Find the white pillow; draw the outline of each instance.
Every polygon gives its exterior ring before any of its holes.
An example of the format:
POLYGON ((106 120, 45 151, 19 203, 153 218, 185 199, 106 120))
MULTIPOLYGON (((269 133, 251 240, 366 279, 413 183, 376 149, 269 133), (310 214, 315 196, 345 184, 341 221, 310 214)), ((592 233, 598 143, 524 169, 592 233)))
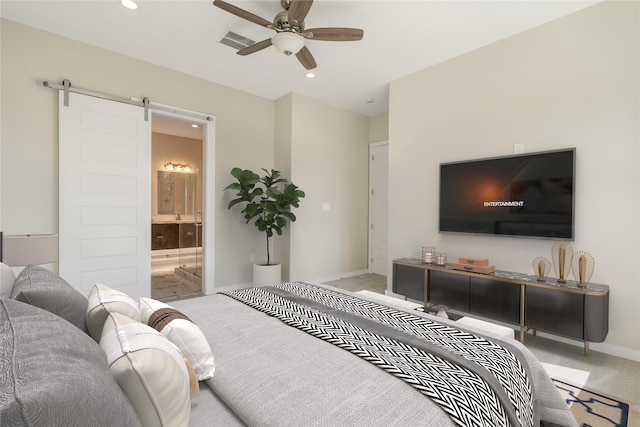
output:
POLYGON ((140 322, 141 318, 139 307, 136 299, 130 297, 122 292, 101 284, 96 284, 90 291, 86 316, 87 329, 91 337, 98 343, 102 334, 103 326, 110 312, 116 312, 124 315, 131 319, 140 322))
POLYGON ((107 315, 99 345, 106 353, 110 370, 117 382, 130 399, 144 427, 180 427, 189 425, 191 406, 189 373, 185 362, 176 346, 151 327, 128 318, 120 313, 112 312, 107 315))
POLYGON ((177 346, 190 363, 199 381, 205 380, 213 377, 215 369, 214 357, 209 344, 199 327, 186 316, 174 308, 162 302, 147 298, 139 298, 142 321, 160 332, 173 343, 177 346))
POLYGON ((3 263, 0 263, 0 298, 10 298, 12 291, 14 282, 16 278, 12 268, 7 265, 3 263))

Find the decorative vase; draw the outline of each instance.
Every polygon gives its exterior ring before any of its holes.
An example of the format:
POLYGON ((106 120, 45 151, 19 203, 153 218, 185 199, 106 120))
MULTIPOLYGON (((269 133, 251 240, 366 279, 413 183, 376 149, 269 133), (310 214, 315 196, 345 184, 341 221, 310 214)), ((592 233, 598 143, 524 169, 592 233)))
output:
POLYGON ((584 287, 586 282, 588 282, 593 274, 595 261, 592 255, 587 252, 583 251, 579 251, 573 254, 572 265, 572 270, 579 287, 584 287))
POLYGON ((271 286, 276 285, 281 283, 281 263, 271 264, 257 264, 253 263, 253 282, 254 286, 271 286))
POLYGON ((555 272, 558 278, 557 282, 562 284, 566 283, 566 274, 571 270, 571 262, 573 255, 573 248, 568 242, 556 242, 552 247, 552 258, 555 272))
POLYGON ((545 278, 549 271, 551 267, 551 262, 545 257, 536 257, 532 262, 532 266, 537 276, 537 282, 545 282, 547 278, 545 278))

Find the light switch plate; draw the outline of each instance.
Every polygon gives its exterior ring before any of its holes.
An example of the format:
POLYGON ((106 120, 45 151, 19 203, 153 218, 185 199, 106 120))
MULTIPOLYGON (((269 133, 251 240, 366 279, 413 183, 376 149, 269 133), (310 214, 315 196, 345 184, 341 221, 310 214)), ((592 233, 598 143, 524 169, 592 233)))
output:
POLYGON ((514 144, 514 154, 520 154, 524 153, 524 143, 518 143, 514 144))

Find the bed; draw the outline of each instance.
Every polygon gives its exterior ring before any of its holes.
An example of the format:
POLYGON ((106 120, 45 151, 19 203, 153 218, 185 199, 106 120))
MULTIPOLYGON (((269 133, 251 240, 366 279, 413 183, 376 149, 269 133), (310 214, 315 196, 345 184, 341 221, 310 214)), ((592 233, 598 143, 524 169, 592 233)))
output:
MULTIPOLYGON (((188 414, 180 423, 193 426, 438 426, 473 425, 576 426, 575 420, 543 368, 530 351, 513 339, 498 339, 469 326, 462 329, 453 321, 391 304, 381 304, 372 299, 323 285, 294 282, 270 287, 250 288, 173 302, 170 312, 195 325, 211 350, 210 375, 196 384, 200 395, 187 398, 188 414)), ((21 330, 33 335, 33 325, 20 330, 17 313, 28 310, 13 291, 14 301, 2 300, 2 342, 16 340, 21 330)), ((19 386, 11 383, 4 369, 0 416, 14 415, 17 406, 9 394, 19 395, 19 386)), ((92 347, 96 340, 87 340, 75 331, 66 330, 65 336, 76 335, 82 346, 92 347)), ((143 425, 150 425, 140 413, 134 397, 128 396, 143 425)), ((106 350, 105 366, 113 366, 111 350, 106 350)), ((87 304, 87 329, 91 329, 89 313, 92 299, 90 294, 87 304)), ((131 328, 146 321, 143 310, 142 318, 130 322, 131 328)), ((66 414, 65 425, 75 425, 69 410, 66 414)), ((172 405, 180 393, 172 393, 166 406, 172 405)), ((127 422, 115 422, 111 408, 111 425, 132 425, 127 422)), ((109 334, 107 323, 101 331, 103 338, 109 334)), ((27 352, 11 351, 18 358, 27 352)), ((132 416, 117 403, 124 416, 132 416)), ((3 359, 10 358, 5 345, 3 359)), ((175 425, 166 420, 156 425, 175 425)))

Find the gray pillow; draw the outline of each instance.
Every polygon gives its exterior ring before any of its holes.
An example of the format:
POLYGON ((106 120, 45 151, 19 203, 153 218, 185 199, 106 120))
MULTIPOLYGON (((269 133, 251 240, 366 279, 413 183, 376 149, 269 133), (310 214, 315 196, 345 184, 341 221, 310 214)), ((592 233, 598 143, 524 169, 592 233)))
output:
POLYGON ((56 426, 140 426, 140 422, 132 405, 109 371, 106 355, 93 339, 68 322, 42 309, 15 300, 1 299, 0 304, 0 355, 1 359, 0 382, 2 389, 0 400, 0 410, 3 425, 56 426))
POLYGON ((16 278, 13 271, 11 267, 5 264, 0 262, 0 298, 10 298, 11 292, 12 294, 13 284, 16 278))
POLYGON ((55 273, 40 266, 28 265, 20 273, 14 283, 10 298, 36 306, 55 314, 72 323, 83 331, 87 333, 86 318, 88 299, 55 273))

